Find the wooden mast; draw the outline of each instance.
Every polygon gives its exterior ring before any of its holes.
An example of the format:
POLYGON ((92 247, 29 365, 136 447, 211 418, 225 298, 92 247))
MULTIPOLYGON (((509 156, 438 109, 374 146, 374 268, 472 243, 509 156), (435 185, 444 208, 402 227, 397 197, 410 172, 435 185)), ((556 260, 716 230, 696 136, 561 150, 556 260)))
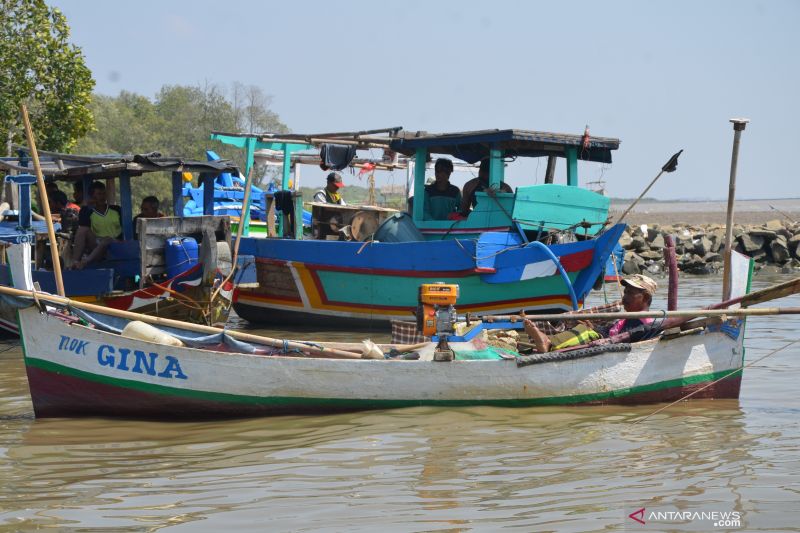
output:
POLYGON ((735 118, 728 120, 733 123, 734 131, 734 138, 732 152, 727 208, 726 223, 725 246, 723 277, 723 300, 729 300, 731 291, 731 264, 733 217, 735 194, 735 188, 738 160, 738 156, 741 132, 744 130, 750 119, 742 118, 735 118))
POLYGON ((23 102, 20 107, 27 139, 33 161, 40 195, 39 196, 42 204, 40 207, 44 215, 47 226, 51 257, 53 265, 53 269, 58 295, 64 297, 65 293, 62 277, 60 259, 58 253, 58 248, 53 225, 52 218, 49 206, 49 201, 46 189, 29 117, 26 105, 23 102))

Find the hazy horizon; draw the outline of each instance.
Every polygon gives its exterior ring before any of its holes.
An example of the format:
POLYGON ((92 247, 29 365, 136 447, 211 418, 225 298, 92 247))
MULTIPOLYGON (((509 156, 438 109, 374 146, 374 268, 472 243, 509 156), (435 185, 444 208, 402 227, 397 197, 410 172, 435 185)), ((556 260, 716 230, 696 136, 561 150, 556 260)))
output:
MULTIPOLYGON (((49 2, 63 10, 72 29, 71 41, 82 48, 100 94, 117 95, 122 89, 151 97, 164 85, 213 83, 225 87, 234 81, 257 86, 272 97, 271 107, 294 132, 358 130, 401 125, 410 130, 457 131, 493 128, 516 128, 581 134, 588 124, 592 135, 621 138, 613 165, 581 165, 581 184, 603 178, 610 196, 637 197, 674 151, 685 149, 676 172, 662 178, 647 195, 661 199, 722 197, 727 194, 733 133, 729 117, 747 117, 752 121, 742 135, 737 184, 739 197, 796 197, 797 174, 783 159, 795 149, 796 126, 800 120, 800 61, 795 52, 800 3, 790 1, 620 2, 600 3, 578 0, 568 4, 504 1, 489 4, 465 1, 378 3, 368 1, 287 3, 234 0, 223 5, 206 0, 140 1, 135 4, 57 0, 49 2)), ((512 186, 541 182, 545 165, 531 163, 518 170, 509 168, 508 181, 512 186)), ((324 172, 311 169, 304 174, 305 185, 322 185, 324 172)), ((379 176, 379 184, 405 179, 405 175, 379 176)), ((563 162, 557 175, 563 180, 563 162)))

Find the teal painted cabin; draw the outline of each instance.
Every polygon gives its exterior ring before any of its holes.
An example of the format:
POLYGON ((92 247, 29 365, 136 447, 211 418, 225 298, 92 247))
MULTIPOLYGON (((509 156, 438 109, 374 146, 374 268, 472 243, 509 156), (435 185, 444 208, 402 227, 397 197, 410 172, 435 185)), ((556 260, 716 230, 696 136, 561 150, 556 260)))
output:
MULTIPOLYGON (((507 129, 433 135, 393 128, 345 134, 287 134, 237 135, 214 133, 212 138, 244 148, 251 166, 262 149, 283 151, 282 186, 288 190, 293 168, 301 162, 320 164, 314 156, 323 144, 337 144, 364 149, 383 148, 384 156, 374 162, 376 167, 406 169, 414 199, 424 197, 427 168, 440 156, 453 160, 457 168, 477 170, 475 163, 488 161, 489 171, 487 192, 476 192, 476 206, 463 216, 445 220, 426 220, 422 202, 414 201, 408 215, 392 215, 373 207, 311 205, 317 227, 331 225, 320 217, 336 213, 340 227, 359 217, 375 216, 377 231, 362 233, 355 239, 343 231, 341 236, 316 234, 304 239, 298 228, 288 232, 279 227, 275 232, 292 238, 246 236, 242 239, 240 263, 250 265, 241 279, 249 281, 235 290, 234 307, 239 315, 254 322, 358 322, 413 318, 419 284, 440 281, 461 285, 459 311, 487 313, 563 311, 580 306, 597 279, 623 228, 607 224, 609 201, 604 196, 578 187, 578 161, 611 164, 611 152, 619 147, 618 139, 507 129), (519 159, 544 158, 547 168, 543 183, 518 187, 515 192, 500 192, 506 164, 519 159), (386 225, 399 222, 411 226, 404 242, 387 242, 386 225), (565 160, 566 184, 555 184, 556 161, 565 160)), ((303 199, 294 192, 295 212, 300 212, 303 199)))

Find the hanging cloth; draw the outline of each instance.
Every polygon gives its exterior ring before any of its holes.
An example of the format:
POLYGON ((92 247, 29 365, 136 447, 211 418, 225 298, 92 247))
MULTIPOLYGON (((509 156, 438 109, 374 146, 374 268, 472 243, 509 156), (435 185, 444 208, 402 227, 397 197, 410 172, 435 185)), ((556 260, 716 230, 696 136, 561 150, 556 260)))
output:
POLYGON ((352 145, 322 144, 320 149, 321 167, 324 170, 342 170, 348 167, 356 154, 356 147, 352 145))

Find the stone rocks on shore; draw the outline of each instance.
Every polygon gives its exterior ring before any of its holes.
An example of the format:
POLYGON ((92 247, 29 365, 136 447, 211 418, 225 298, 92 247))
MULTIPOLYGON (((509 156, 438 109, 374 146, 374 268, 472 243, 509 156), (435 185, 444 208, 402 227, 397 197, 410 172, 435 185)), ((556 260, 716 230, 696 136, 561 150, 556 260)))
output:
MULTIPOLYGON (((619 241, 625 252, 622 270, 625 274, 647 273, 660 274, 665 271, 665 236, 672 235, 675 244, 678 267, 680 271, 693 274, 710 274, 721 272, 725 245, 725 227, 719 224, 689 225, 662 225, 654 224, 627 228, 619 241)), ((779 271, 800 268, 800 223, 777 220, 772 220, 760 226, 733 225, 733 249, 756 259, 756 271, 766 267, 779 271)))

